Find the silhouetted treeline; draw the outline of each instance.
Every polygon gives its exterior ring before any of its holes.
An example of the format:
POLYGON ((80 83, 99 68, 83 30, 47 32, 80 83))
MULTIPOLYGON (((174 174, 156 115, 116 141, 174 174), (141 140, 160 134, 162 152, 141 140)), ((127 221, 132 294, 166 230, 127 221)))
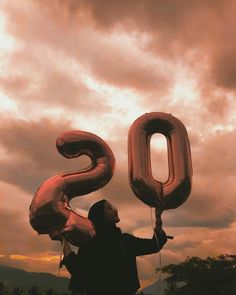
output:
MULTIPOLYGON (((49 289, 41 291, 39 289, 37 286, 33 286, 27 289, 22 289, 17 287, 13 288, 6 287, 4 283, 0 282, 0 295, 57 295, 60 293, 55 292, 53 289, 49 289)), ((59 294, 62 295, 79 295, 78 293, 70 292, 66 293, 64 292, 59 294)), ((145 293, 141 292, 136 295, 152 295, 145 293)), ((122 293, 121 295, 123 295, 122 293)))
POLYGON ((184 262, 177 264, 171 264, 167 266, 163 267, 162 271, 168 274, 168 278, 164 279, 167 283, 167 287, 165 291, 165 295, 236 295, 236 255, 225 255, 221 255, 216 258, 207 257, 207 259, 203 259, 196 257, 187 258, 184 262))
MULTIPOLYGON (((22 289, 18 287, 10 288, 10 287, 5 285, 4 283, 0 282, 0 295, 57 295, 60 293, 55 292, 53 289, 49 289, 41 290, 36 286, 31 286, 30 288, 26 289, 22 289)), ((59 294, 61 295, 73 295, 69 292, 63 292, 65 293, 61 293, 59 294)))
MULTIPOLYGON (((207 257, 205 260, 197 257, 188 257, 184 262, 177 264, 170 264, 162 268, 163 272, 167 273, 168 277, 165 279, 167 286, 164 292, 165 295, 236 295, 236 255, 229 255, 221 255, 216 258, 207 257)), ((40 290, 38 286, 32 286, 28 288, 22 289, 18 287, 11 288, 0 281, 0 295, 70 295, 74 295, 70 292, 59 293, 51 289, 40 290)), ((139 292, 138 295, 152 295, 143 292, 139 292)))
MULTIPOLYGON (((22 289, 17 287, 13 288, 6 287, 4 283, 0 282, 0 295, 57 295, 60 293, 55 292, 53 289, 49 289, 41 291, 39 289, 37 286, 33 286, 27 289, 22 289)), ((77 293, 70 292, 66 293, 61 293, 59 294, 62 295, 80 295, 77 293)), ((136 295, 152 295, 145 293, 141 292, 136 295)), ((122 293, 121 295, 123 295, 122 293)))

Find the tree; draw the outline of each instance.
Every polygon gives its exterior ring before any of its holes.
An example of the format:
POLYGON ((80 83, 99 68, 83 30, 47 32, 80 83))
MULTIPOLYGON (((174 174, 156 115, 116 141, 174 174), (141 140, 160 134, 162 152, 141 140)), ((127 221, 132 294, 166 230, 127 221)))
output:
POLYGON ((17 287, 13 289, 12 294, 13 295, 22 295, 23 294, 23 290, 17 287))
POLYGON ((4 295, 8 294, 8 291, 4 283, 2 282, 0 282, 0 295, 4 295))
POLYGON ((31 286, 28 290, 28 295, 40 295, 40 292, 38 286, 31 286))
POLYGON ((48 295, 56 295, 57 294, 53 289, 49 289, 43 292, 45 293, 43 294, 48 295))
POLYGON ((236 255, 229 255, 220 255, 219 257, 215 258, 208 257, 207 259, 203 259, 196 257, 188 258, 183 262, 179 264, 171 264, 163 268, 163 272, 164 272, 170 275, 165 279, 167 283, 167 288, 165 291, 165 295, 226 295, 232 295, 236 294, 236 255))

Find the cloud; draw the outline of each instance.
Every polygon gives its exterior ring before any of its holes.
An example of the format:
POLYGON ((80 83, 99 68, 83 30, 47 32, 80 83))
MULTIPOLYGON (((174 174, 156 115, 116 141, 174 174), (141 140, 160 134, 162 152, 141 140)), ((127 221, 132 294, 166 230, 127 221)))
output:
POLYGON ((232 131, 227 132, 217 131, 208 138, 203 140, 201 145, 201 149, 196 156, 195 163, 195 168, 199 174, 205 175, 211 173, 215 173, 212 175, 217 175, 222 176, 222 180, 227 181, 227 176, 232 175, 235 173, 234 159, 234 155, 233 148, 236 137, 234 128, 232 131))
POLYGON ((22 103, 27 98, 50 107, 57 106, 72 109, 76 107, 88 114, 96 111, 97 104, 106 111, 110 110, 104 95, 99 95, 88 84, 84 78, 88 75, 97 81, 120 88, 127 88, 135 91, 141 95, 140 102, 142 106, 152 103, 158 99, 158 108, 165 106, 165 102, 174 82, 174 74, 177 66, 189 68, 189 72, 194 71, 198 89, 202 92, 201 97, 206 114, 205 120, 210 113, 216 115, 218 120, 228 115, 230 111, 230 106, 228 94, 235 90, 234 83, 234 49, 236 45, 232 36, 236 23, 233 13, 235 5, 234 1, 225 2, 221 0, 213 1, 161 1, 135 1, 131 0, 117 4, 113 1, 57 1, 53 3, 32 2, 24 1, 21 6, 10 3, 4 5, 4 11, 7 16, 6 27, 9 33, 17 39, 21 45, 19 50, 14 51, 7 57, 8 63, 8 70, 2 80, 2 88, 15 99, 22 103), (22 73, 17 75, 10 72, 9 68, 15 69, 15 64, 19 64, 22 73), (25 59, 24 66, 20 60, 25 59), (219 93, 222 89, 226 93, 219 93))
MULTIPOLYGON (((226 2, 221 0, 215 1, 198 1, 194 0, 190 1, 164 1, 160 0, 140 1, 139 2, 131 0, 119 4, 115 1, 90 1, 88 4, 83 1, 78 1, 78 8, 84 8, 89 9, 95 23, 105 31, 112 27, 123 25, 123 28, 129 30, 138 30, 150 34, 151 46, 159 54, 167 55, 176 58, 188 58, 188 53, 199 51, 199 55, 193 57, 207 56, 212 60, 208 67, 212 78, 218 86, 231 89, 235 89, 235 56, 234 52, 235 42, 232 37, 235 30, 236 24, 233 12, 235 8, 235 1, 226 2), (184 52, 184 56, 179 55, 184 52)), ((70 5, 67 10, 71 11, 70 5)))
POLYGON ((52 241, 47 235, 38 235, 31 227, 29 223, 29 207, 32 197, 31 195, 27 194, 15 186, 0 182, 0 199, 2 200, 0 208, 0 217, 1 215, 0 224, 1 231, 0 246, 0 264, 4 264, 25 269, 29 271, 35 271, 50 272, 57 274, 59 262, 59 258, 61 249, 59 242, 52 241))
POLYGON ((68 77, 66 70, 64 72, 54 69, 47 69, 43 70, 35 64, 32 67, 32 71, 37 70, 36 76, 29 76, 27 72, 24 72, 24 68, 22 67, 22 72, 18 75, 9 73, 9 75, 0 79, 0 84, 5 94, 19 102, 26 103, 35 107, 35 103, 52 107, 64 107, 70 109, 78 108, 81 110, 86 111, 90 104, 89 110, 92 111, 93 103, 89 104, 92 94, 82 82, 72 78, 68 77))
POLYGON ((69 63, 64 60, 60 63, 56 62, 55 58, 43 48, 40 52, 36 50, 27 55, 24 53, 30 49, 24 47, 24 50, 17 50, 9 57, 7 57, 8 64, 7 68, 1 76, 0 81, 0 87, 3 92, 21 106, 28 110, 31 108, 32 110, 44 108, 55 109, 55 108, 66 109, 71 112, 79 111, 90 116, 96 112, 98 108, 102 109, 106 112, 111 111, 105 100, 100 98, 95 92, 86 85, 79 70, 72 70, 69 63))
POLYGON ((234 155, 233 147, 236 139, 235 136, 235 129, 231 132, 217 132, 208 138, 200 141, 192 154, 193 160, 193 186, 192 193, 183 205, 175 210, 168 211, 167 225, 172 226, 209 227, 216 228, 226 228, 235 221, 236 216, 234 209, 234 193, 236 189, 234 178, 235 178, 234 155))
POLYGON ((236 45, 235 43, 233 48, 226 48, 217 54, 215 61, 212 66, 213 73, 213 77, 215 81, 215 83, 221 87, 226 88, 224 89, 235 90, 236 88, 236 52, 236 45))
MULTIPOLYGON (((191 143, 194 175, 192 192, 188 199, 181 207, 163 213, 164 229, 175 237, 163 250, 164 264, 181 261, 192 255, 217 255, 232 250, 235 244, 235 164, 234 92, 235 88, 235 37, 235 2, 219 0, 210 1, 182 0, 113 1, 29 1, 25 0, 19 5, 10 1, 4 3, 5 25, 7 31, 16 41, 16 46, 3 55, 3 67, 1 71, 0 88, 16 105, 17 112, 12 119, 2 113, 0 134, 2 155, 0 162, 1 196, 8 207, 1 207, 1 227, 3 231, 1 241, 4 251, 0 256, 7 263, 37 270, 49 269, 53 272, 57 261, 46 262, 45 257, 56 257, 60 247, 45 236, 37 237, 28 224, 28 206, 37 187, 46 179, 63 171, 74 171, 88 165, 89 161, 86 157, 69 161, 58 154, 55 145, 56 138, 63 131, 76 128, 90 131, 102 136, 108 142, 115 154, 117 163, 114 177, 107 186, 89 195, 73 199, 72 206, 87 211, 93 202, 105 197, 118 208, 121 221, 118 225, 125 231, 150 238, 150 209, 135 197, 128 183, 127 144, 128 125, 142 113, 156 111, 171 113, 182 121, 188 130, 191 143), (20 234, 13 236, 12 231, 20 234)), ((166 151, 153 148, 152 155, 153 174, 164 180, 167 174, 166 151)), ((142 258, 140 275, 143 280, 148 280, 156 263, 151 256, 142 258)))
MULTIPOLYGON (((168 240, 161 252, 156 254, 138 257, 138 262, 139 272, 141 280, 152 280, 156 279, 157 275, 154 270, 170 263, 179 263, 183 261, 188 257, 195 256, 203 258, 207 258, 209 256, 216 257, 220 254, 234 254, 235 242, 234 236, 235 234, 235 222, 229 229, 207 229, 203 227, 190 228, 184 227, 170 227, 164 228, 167 234, 171 234, 174 236, 174 240, 168 240), (160 263, 160 259, 159 255, 161 255, 161 265, 160 263)), ((137 236, 146 237, 151 236, 150 228, 139 228, 133 233, 137 236)))
POLYGON ((32 121, 4 119, 1 123, 5 125, 0 129, 1 145, 5 151, 6 157, 1 159, 1 165, 0 178, 4 181, 18 186, 24 190, 31 193, 35 192, 36 188, 46 179, 66 170, 73 171, 87 166, 89 162, 87 157, 83 157, 78 160, 70 161, 59 154, 55 146, 56 139, 63 131, 72 129, 70 121, 62 120, 53 122, 46 118, 40 121, 32 121))
MULTIPOLYGON (((78 27, 77 23, 81 18, 82 11, 86 16, 87 23, 96 30, 110 34, 115 32, 118 34, 121 32, 146 34, 146 42, 141 42, 141 48, 146 51, 152 52, 157 56, 161 56, 167 59, 180 60, 192 67, 194 66, 200 76, 204 78, 206 84, 209 82, 220 88, 231 90, 235 90, 235 41, 232 37, 235 31, 236 25, 234 14, 235 6, 235 1, 230 1, 226 2, 221 0, 213 1, 198 1, 194 0, 190 1, 165 1, 161 0, 137 1, 131 0, 119 3, 116 1, 83 1, 60 1, 55 5, 45 5, 44 9, 54 15, 66 13, 74 25, 78 27), (198 63, 203 60, 205 63, 198 63)), ((119 77, 119 72, 116 70, 115 74, 119 77)))
MULTIPOLYGON (((196 148, 197 153, 193 153, 193 165, 194 169, 193 190, 191 195, 184 205, 177 209, 168 211, 168 215, 167 224, 174 226, 194 226, 225 227, 234 221, 235 215, 231 208, 233 205, 234 177, 233 152, 227 148, 233 145, 235 138, 235 132, 228 133, 217 134, 204 141, 198 141, 196 148), (227 195, 227 199, 218 196, 223 194, 227 195), (211 177, 207 177, 210 173, 211 177), (201 204, 205 204, 203 208, 201 204), (219 160, 219 153, 221 156, 219 160)), ((5 151, 7 156, 1 159, 1 171, 0 175, 2 180, 17 186, 33 195, 39 185, 45 180, 63 171, 72 171, 85 167, 90 163, 87 157, 70 161, 61 157, 57 151, 55 145, 55 141, 58 135, 63 131, 72 129, 69 121, 53 122, 45 118, 43 121, 36 122, 32 121, 14 120, 3 121, 4 128, 0 129, 1 144, 5 151)), ((125 144, 119 140, 110 143, 111 147, 116 146, 116 153, 120 149, 118 156, 118 162, 113 178, 110 183, 100 190, 89 197, 77 198, 73 201, 73 206, 82 208, 88 210, 89 206, 100 197, 104 197, 120 208, 128 230, 132 230, 139 224, 140 226, 148 223, 140 216, 145 216, 144 207, 140 201, 135 197, 129 185, 128 174, 127 157, 120 158, 125 144), (134 216, 133 221, 129 220, 129 214, 124 213, 134 206, 137 212, 133 212, 134 216)), ((155 151, 153 154, 153 166, 163 172, 167 169, 167 164, 164 160, 164 151, 155 151)))
POLYGON ((26 217, 28 216, 28 206, 20 210, 14 208, 10 209, 8 208, 7 210, 1 207, 1 252, 8 256, 12 254, 17 255, 31 255, 34 253, 47 251, 49 249, 53 250, 52 244, 49 238, 45 236, 37 237, 37 235, 30 226, 30 225, 26 217))
MULTIPOLYGON (((82 100, 90 97, 95 95, 95 93, 91 93, 79 78, 77 72, 77 77, 69 78, 70 66, 65 66, 65 60, 70 59, 80 67, 82 66, 82 74, 88 72, 98 80, 119 87, 127 87, 138 91, 145 92, 153 91, 163 93, 168 89, 169 85, 170 75, 167 80, 167 68, 163 69, 163 64, 159 64, 141 50, 139 50, 137 45, 126 35, 126 39, 124 44, 117 39, 112 35, 107 35, 100 32, 96 32, 89 23, 78 28, 78 24, 63 16, 59 22, 57 15, 52 18, 48 18, 42 5, 34 5, 28 3, 30 8, 27 13, 24 6, 20 7, 15 5, 6 5, 5 11, 8 16, 7 28, 11 35, 24 44, 21 53, 13 52, 9 60, 15 61, 19 65, 19 57, 26 57, 26 65, 22 69, 23 73, 27 74, 30 68, 34 75, 31 79, 22 77, 7 77, 2 82, 4 88, 14 90, 14 86, 21 90, 23 95, 33 97, 33 99, 42 102, 48 97, 47 104, 51 101, 55 104, 62 104, 67 107, 73 107, 76 100, 82 100), (27 93, 27 89, 20 87, 26 85, 34 90, 27 93), (64 64, 63 73, 57 69, 60 64, 64 64), (24 55, 26 51, 30 51, 28 55, 24 55), (58 56, 56 63, 54 61, 56 56, 58 56), (21 25, 17 26, 18 20, 21 25), (62 26, 58 23, 64 22, 62 26), (31 50, 33 44, 33 50, 31 50)), ((51 13, 63 13, 62 10, 54 9, 56 5, 52 5, 52 9, 51 13)), ((139 39, 137 39, 137 44, 139 44, 139 39)))

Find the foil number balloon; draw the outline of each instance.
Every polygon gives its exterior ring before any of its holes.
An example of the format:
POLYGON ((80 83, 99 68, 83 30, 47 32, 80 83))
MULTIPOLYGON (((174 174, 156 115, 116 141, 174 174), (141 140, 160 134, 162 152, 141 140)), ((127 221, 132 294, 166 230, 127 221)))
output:
MULTIPOLYGON (((192 167, 189 141, 185 127, 178 119, 168 114, 155 112, 144 115, 137 119, 130 128, 128 142, 129 172, 129 176, 130 184, 136 196, 147 205, 164 209, 176 208, 184 202, 188 196, 191 190, 192 167), (150 142, 151 136, 155 133, 161 133, 166 136, 168 148, 169 178, 165 183, 161 183, 153 178, 151 170, 150 149, 150 142)), ((59 152, 64 156, 68 158, 73 158, 83 155, 87 155, 92 159, 92 164, 87 168, 81 171, 59 174, 49 179, 42 184, 37 191, 32 201, 30 208, 30 222, 33 228, 40 234, 49 234, 58 228, 71 243, 78 246, 85 241, 89 240, 95 233, 92 223, 88 219, 81 216, 75 212, 70 208, 69 203, 72 198, 90 193, 102 187, 109 182, 112 177, 114 168, 115 160, 112 152, 108 145, 99 137, 91 133, 79 131, 69 131, 61 134, 57 140, 57 147, 59 152)))
POLYGON ((109 182, 113 174, 115 161, 113 153, 107 144, 99 137, 91 133, 79 131, 69 131, 61 134, 57 139, 56 145, 59 152, 64 156, 68 158, 73 158, 83 155, 87 155, 91 158, 92 164, 87 168, 81 171, 59 174, 47 180, 40 186, 35 195, 30 206, 30 222, 33 228, 40 234, 49 234, 58 228, 71 243, 78 246, 89 239, 94 235, 94 229, 92 224, 88 219, 81 216, 72 210, 69 205, 69 202, 72 198, 90 193, 102 187, 109 182))
POLYGON ((163 209, 170 209, 178 207, 186 200, 190 193, 191 189, 192 169, 190 147, 187 132, 182 122, 170 114, 156 112, 145 114, 137 119, 130 128, 128 140, 129 174, 130 185, 135 195, 146 204, 153 207, 159 206, 163 209), (151 136, 156 133, 161 133, 166 137, 167 141, 168 154, 169 176, 168 180, 164 183, 159 182, 153 178, 151 169, 150 150, 150 142, 151 136))

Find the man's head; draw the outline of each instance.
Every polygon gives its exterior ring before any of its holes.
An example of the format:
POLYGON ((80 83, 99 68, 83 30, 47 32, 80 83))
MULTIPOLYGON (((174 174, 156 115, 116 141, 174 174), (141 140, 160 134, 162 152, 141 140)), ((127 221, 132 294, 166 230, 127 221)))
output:
POLYGON ((115 224, 119 222, 120 221, 119 217, 117 213, 117 209, 111 204, 108 201, 104 199, 102 200, 101 200, 92 205, 89 211, 88 218, 92 221, 95 226, 95 227, 109 225, 115 224))

